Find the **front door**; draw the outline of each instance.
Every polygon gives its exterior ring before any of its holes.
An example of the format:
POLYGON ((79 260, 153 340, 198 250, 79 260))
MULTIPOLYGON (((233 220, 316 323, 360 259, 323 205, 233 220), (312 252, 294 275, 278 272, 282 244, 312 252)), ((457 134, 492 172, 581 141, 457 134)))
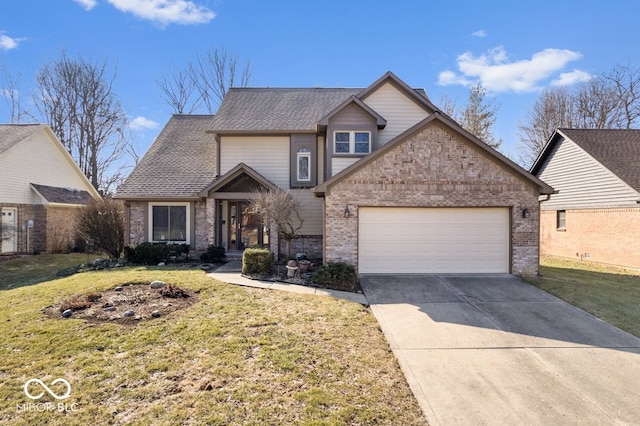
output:
POLYGON ((229 250, 243 250, 248 247, 253 246, 262 246, 263 241, 262 234, 262 228, 259 219, 256 214, 249 211, 249 204, 245 201, 229 201, 229 250))
POLYGON ((1 247, 0 253, 17 252, 17 209, 9 208, 3 208, 1 211, 1 227, 0 231, 1 247))

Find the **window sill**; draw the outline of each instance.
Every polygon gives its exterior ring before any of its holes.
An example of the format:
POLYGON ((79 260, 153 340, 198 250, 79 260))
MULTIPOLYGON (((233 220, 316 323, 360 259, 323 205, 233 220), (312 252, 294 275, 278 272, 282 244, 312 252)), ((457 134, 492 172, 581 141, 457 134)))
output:
POLYGON ((557 228, 556 231, 559 232, 566 232, 566 228, 557 228))

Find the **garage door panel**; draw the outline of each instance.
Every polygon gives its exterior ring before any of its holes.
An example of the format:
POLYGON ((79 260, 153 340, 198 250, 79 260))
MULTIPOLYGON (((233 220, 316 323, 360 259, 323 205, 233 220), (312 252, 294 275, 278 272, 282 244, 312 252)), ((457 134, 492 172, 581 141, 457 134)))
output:
POLYGON ((509 210, 505 208, 481 208, 477 209, 463 208, 359 208, 359 273, 448 273, 471 272, 509 272, 509 210))

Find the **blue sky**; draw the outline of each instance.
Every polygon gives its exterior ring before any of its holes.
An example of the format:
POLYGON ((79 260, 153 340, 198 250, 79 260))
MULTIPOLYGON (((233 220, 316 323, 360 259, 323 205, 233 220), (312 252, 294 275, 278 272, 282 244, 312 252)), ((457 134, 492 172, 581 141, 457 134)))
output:
MULTIPOLYGON (((570 85, 611 68, 617 63, 640 67, 638 50, 640 1, 630 0, 479 1, 475 0, 430 2, 418 0, 404 1, 204 0, 3 0, 0 9, 0 64, 15 75, 22 74, 22 87, 26 93, 38 68, 45 62, 57 59, 63 48, 69 54, 118 63, 115 89, 133 124, 137 149, 144 153, 171 115, 171 109, 162 101, 156 80, 176 66, 180 67, 208 49, 226 48, 252 64, 251 86, 281 87, 365 87, 389 70, 413 87, 423 87, 437 106, 444 94, 464 106, 469 85, 481 82, 501 107, 493 132, 504 141, 502 151, 516 160, 517 128, 541 90, 552 85, 570 85)), ((0 122, 8 122, 7 104, 0 98, 0 122)))

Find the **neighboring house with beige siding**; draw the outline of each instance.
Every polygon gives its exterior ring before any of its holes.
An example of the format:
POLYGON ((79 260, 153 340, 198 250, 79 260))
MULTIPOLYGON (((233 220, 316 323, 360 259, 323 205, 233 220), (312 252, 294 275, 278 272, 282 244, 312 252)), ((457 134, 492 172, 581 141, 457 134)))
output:
POLYGON ((39 124, 22 125, 18 124, 0 124, 0 216, 3 224, 0 236, 2 243, 0 250, 1 254, 64 251, 74 250, 76 243, 75 223, 72 219, 75 211, 93 199, 99 199, 100 195, 93 187, 61 143, 48 126, 39 124))
POLYGON ((559 129, 554 133, 531 169, 532 173, 551 185, 558 192, 551 195, 541 203, 541 253, 624 266, 640 268, 640 130, 559 129))
POLYGON ((200 251, 210 244, 221 245, 229 251, 240 251, 249 246, 265 246, 282 254, 283 244, 269 227, 264 225, 246 208, 254 190, 261 188, 283 188, 302 200, 303 228, 293 243, 293 250, 326 261, 346 261, 356 266, 359 273, 473 272, 536 274, 538 269, 538 196, 552 192, 550 187, 473 136, 433 105, 424 90, 411 88, 390 71, 365 88, 233 88, 228 91, 215 116, 174 115, 115 196, 125 201, 128 216, 127 243, 150 241, 182 242, 200 251))

